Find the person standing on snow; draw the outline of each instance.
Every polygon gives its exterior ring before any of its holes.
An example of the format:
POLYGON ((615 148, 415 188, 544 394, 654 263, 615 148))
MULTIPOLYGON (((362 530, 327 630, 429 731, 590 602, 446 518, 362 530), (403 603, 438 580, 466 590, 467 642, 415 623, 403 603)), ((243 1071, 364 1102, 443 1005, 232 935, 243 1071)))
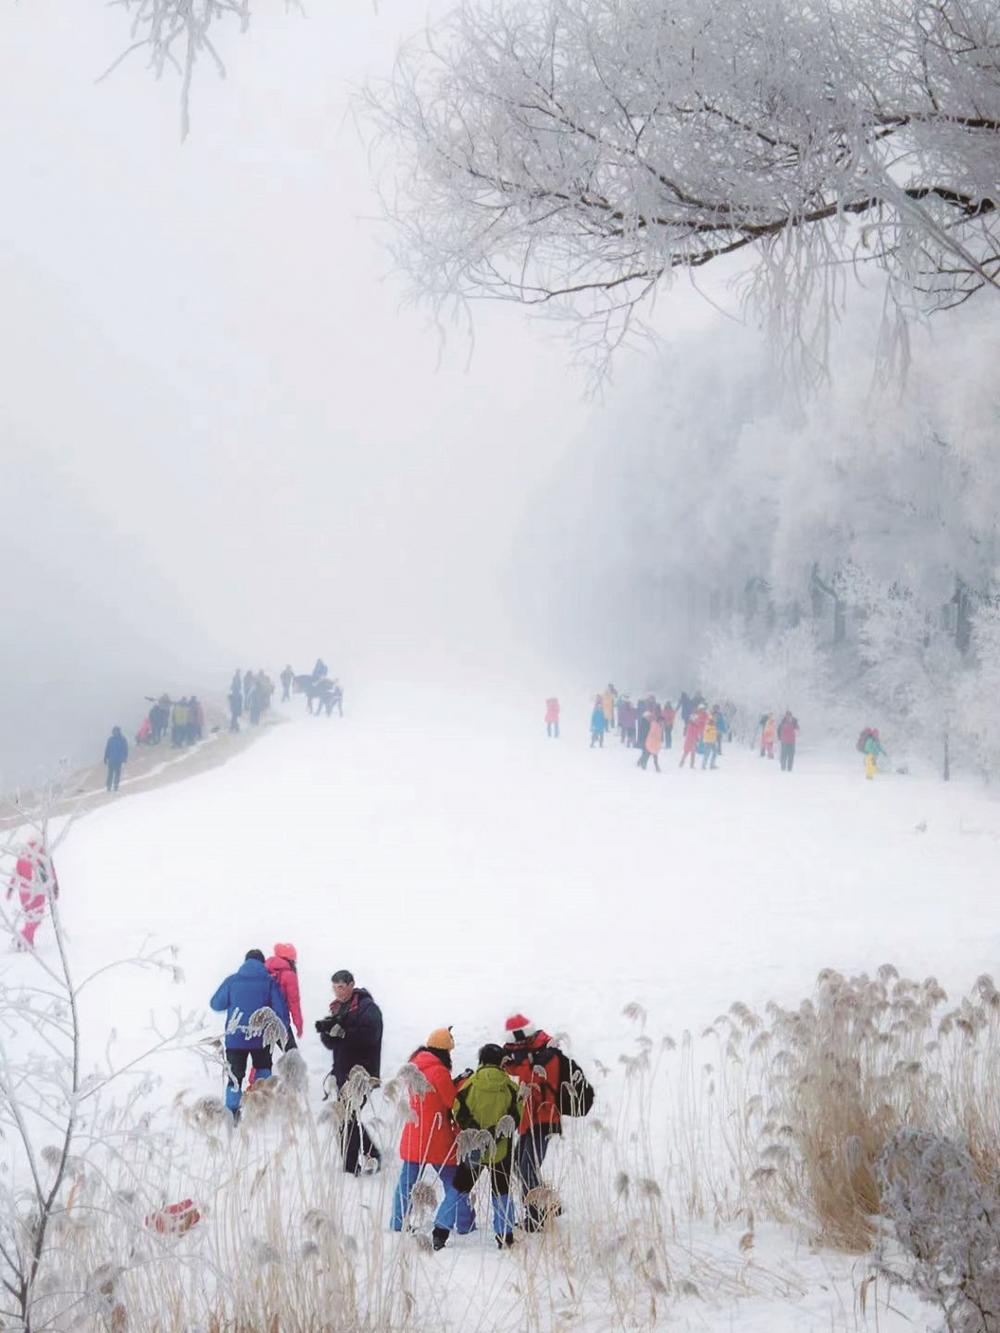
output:
MULTIPOLYGON (((526 1196, 540 1185, 540 1170, 552 1137, 562 1134, 562 1118, 558 1103, 560 1075, 560 1053, 545 1030, 536 1029, 522 1013, 508 1017, 505 1026, 508 1039, 504 1047, 504 1068, 522 1084, 523 1109, 520 1123, 515 1168, 521 1184, 522 1196, 526 1196)), ((526 1206, 523 1224, 526 1231, 538 1231, 545 1223, 545 1209, 533 1202, 526 1206)))
POLYGON ((279 678, 282 686, 282 702, 290 701, 291 693, 291 688, 294 678, 294 671, 289 663, 281 673, 279 678))
POLYGON ((107 779, 106 788, 108 792, 118 791, 122 767, 128 758, 128 744, 119 726, 114 726, 106 744, 104 755, 104 761, 107 771, 107 779))
POLYGON ((559 738, 559 726, 560 708, 559 699, 552 697, 546 700, 545 719, 547 734, 550 738, 559 738))
POLYGON ((7 898, 11 898, 16 889, 19 896, 25 920, 19 934, 28 948, 34 947, 35 935, 43 917, 49 898, 58 899, 59 887, 53 863, 39 840, 32 838, 21 848, 8 889, 7 898))
POLYGON ((798 730, 799 726, 797 719, 787 709, 778 727, 778 738, 780 745, 780 763, 782 771, 792 771, 793 769, 798 730))
POLYGON ((430 1033, 425 1044, 413 1052, 408 1063, 423 1076, 422 1091, 412 1090, 409 1096, 411 1114, 404 1126, 399 1147, 401 1169, 393 1199, 391 1230, 401 1232, 409 1212, 412 1192, 426 1165, 432 1167, 444 1187, 445 1195, 436 1215, 433 1240, 436 1249, 442 1248, 453 1224, 461 1235, 474 1229, 474 1218, 468 1196, 454 1191, 458 1127, 451 1114, 458 1091, 451 1076, 454 1041, 450 1028, 438 1028, 430 1033))
POLYGON ((865 776, 867 780, 872 780, 876 774, 877 768, 877 760, 879 756, 887 756, 879 737, 879 732, 877 728, 869 728, 863 733, 864 739, 861 748, 864 756, 865 770, 865 776))
POLYGON ((769 713, 763 716, 761 728, 760 758, 766 756, 770 759, 774 759, 774 745, 777 733, 776 723, 773 714, 769 713))
POLYGON ((714 709, 707 713, 703 727, 701 740, 702 750, 702 770, 708 766, 712 769, 716 769, 716 762, 718 755, 718 746, 719 732, 716 714, 714 709))
POLYGON ((601 696, 597 694, 591 717, 591 740, 590 745, 592 749, 596 745, 603 747, 604 735, 607 728, 607 723, 601 696))
POLYGON ((288 1038, 285 1050, 296 1049, 296 1035, 300 1040, 303 1035, 303 1021, 301 1009, 299 983, 297 973, 297 951, 294 945, 289 943, 275 943, 272 956, 266 960, 265 965, 269 973, 278 983, 285 999, 290 1019, 288 1038))
POLYGON ((256 1082, 270 1078, 272 1067, 272 1044, 266 1044, 264 1034, 250 1029, 250 1019, 263 1010, 270 1010, 287 1031, 289 1020, 288 1008, 281 987, 266 968, 263 952, 251 948, 239 969, 224 980, 210 1000, 211 1010, 226 1013, 225 1046, 229 1074, 224 1102, 237 1123, 240 1117, 243 1082, 249 1059, 256 1073, 256 1082))
POLYGON ((662 728, 660 723, 652 712, 647 710, 644 716, 647 724, 642 753, 636 765, 646 771, 650 758, 652 758, 656 772, 660 772, 658 760, 658 755, 662 746, 662 728))
POLYGON ((615 709, 617 697, 617 692, 613 684, 609 683, 606 689, 600 697, 606 725, 604 730, 609 731, 613 730, 615 721, 615 709))
MULTIPOLYGON (((276 943, 273 947, 272 956, 264 961, 267 970, 280 987, 288 1009, 290 1020, 284 1045, 285 1052, 297 1049, 296 1035, 301 1040, 303 1033, 303 1023, 300 1001, 300 993, 297 972, 297 952, 294 945, 287 943, 276 943)), ((255 1080, 256 1071, 251 1069, 247 1084, 252 1085, 255 1080)))
POLYGON ((663 740, 663 745, 665 749, 672 749, 672 731, 676 715, 676 711, 671 702, 669 700, 665 702, 661 711, 661 716, 663 740))
POLYGON ((238 668, 234 674, 228 695, 228 700, 230 708, 230 732, 240 732, 239 720, 243 710, 243 696, 241 672, 238 668))
POLYGON ((452 1185, 438 1214, 433 1235, 434 1249, 440 1249, 446 1243, 464 1194, 467 1199, 482 1171, 489 1172, 495 1239, 500 1249, 513 1245, 514 1212, 510 1196, 512 1142, 519 1111, 518 1086, 501 1068, 504 1056, 503 1047, 488 1043, 479 1050, 477 1072, 457 1082, 458 1092, 452 1107, 452 1115, 460 1130, 487 1131, 493 1137, 493 1146, 475 1149, 460 1161, 452 1185))
POLYGON ((691 714, 685 726, 682 753, 679 766, 683 767, 686 761, 690 756, 690 766, 693 770, 695 763, 695 755, 701 740, 704 722, 701 710, 691 714))
MULTIPOLYGON (((329 1016, 315 1022, 315 1028, 324 1047, 334 1053, 330 1076, 339 1094, 346 1086, 353 1069, 361 1067, 375 1083, 380 1077, 383 1022, 381 1011, 368 990, 356 987, 353 973, 343 968, 331 976, 334 998, 329 1007, 329 1016)), ((373 1166, 376 1170, 381 1160, 380 1151, 359 1119, 368 1094, 364 1095, 356 1106, 349 1106, 342 1132, 342 1147, 345 1173, 359 1174, 373 1166)))

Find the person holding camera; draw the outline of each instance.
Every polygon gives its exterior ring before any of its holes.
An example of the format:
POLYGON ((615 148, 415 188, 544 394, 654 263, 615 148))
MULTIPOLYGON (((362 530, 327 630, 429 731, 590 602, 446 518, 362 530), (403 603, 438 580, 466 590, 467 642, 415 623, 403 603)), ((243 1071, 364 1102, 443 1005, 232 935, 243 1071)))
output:
MULTIPOLYGON (((315 1022, 315 1027, 322 1043, 333 1055, 331 1077, 339 1094, 343 1090, 353 1069, 360 1066, 376 1083, 380 1076, 383 1023, 381 1011, 368 990, 357 987, 351 971, 343 969, 334 973, 331 979, 334 996, 328 1016, 315 1022)), ((349 1106, 343 1129, 344 1171, 353 1175, 379 1169, 382 1155, 359 1119, 367 1096, 363 1096, 358 1104, 349 1106)))

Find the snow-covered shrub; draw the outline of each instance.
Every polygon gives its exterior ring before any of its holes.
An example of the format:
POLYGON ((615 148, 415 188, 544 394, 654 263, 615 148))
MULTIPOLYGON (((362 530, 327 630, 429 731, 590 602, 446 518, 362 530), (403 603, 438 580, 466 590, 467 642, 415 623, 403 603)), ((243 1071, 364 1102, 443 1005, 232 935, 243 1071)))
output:
POLYGON ((920 1298, 940 1310, 947 1333, 997 1333, 1000 1328, 1000 1183, 996 1170, 982 1171, 964 1146, 938 1134, 903 1128, 890 1138, 877 1164, 883 1211, 905 1256, 900 1261, 885 1244, 879 1248, 879 1268, 892 1282, 913 1289, 920 1298))
POLYGON ((961 1138, 981 1170, 1000 1169, 1000 1083, 993 1072, 1000 1066, 1000 996, 989 977, 980 977, 972 994, 951 1010, 943 1010, 947 997, 933 977, 919 983, 903 978, 888 964, 875 975, 847 978, 829 969, 820 975, 814 996, 792 1010, 773 1003, 767 1007, 767 1021, 738 1003, 710 1029, 722 1045, 718 1067, 720 1137, 744 1187, 745 1200, 781 1219, 796 1218, 825 1242, 856 1253, 870 1248, 881 1204, 878 1163, 891 1137, 905 1127, 961 1138))

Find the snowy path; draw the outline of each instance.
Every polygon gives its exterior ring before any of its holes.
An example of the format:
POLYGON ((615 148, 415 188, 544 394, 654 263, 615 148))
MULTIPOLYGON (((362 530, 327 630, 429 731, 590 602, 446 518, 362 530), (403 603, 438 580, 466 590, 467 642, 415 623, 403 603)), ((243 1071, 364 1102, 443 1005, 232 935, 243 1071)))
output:
MULTIPOLYGON (((384 1005, 390 1066, 440 1023, 454 1024, 463 1055, 496 1033, 506 1013, 519 1007, 547 1027, 572 1033, 579 1050, 613 1060, 629 1032, 620 1011, 632 999, 648 1008, 652 1033, 700 1029, 733 1001, 795 1000, 809 992, 819 968, 872 969, 885 961, 960 989, 996 965, 995 884, 1000 808, 978 787, 891 776, 867 784, 849 755, 836 767, 813 767, 807 750, 790 777, 746 751, 727 749, 720 772, 679 771, 665 754, 662 775, 640 773, 617 743, 592 753, 582 726, 556 743, 546 740, 536 701, 461 703, 396 688, 368 694, 343 721, 299 716, 223 767, 92 813, 75 830, 61 857, 66 913, 79 950, 96 962, 127 951, 146 935, 182 945, 186 1002, 199 1006, 248 948, 290 938, 299 946, 306 1021, 324 1011, 330 971, 347 965, 384 1005)), ((307 1039, 307 1053, 318 1070, 324 1053, 307 1039)))
MULTIPOLYGON (((556 743, 545 738, 538 699, 463 700, 397 686, 358 696, 345 720, 292 717, 224 765, 95 810, 78 823, 59 855, 63 907, 79 972, 134 952, 144 940, 179 943, 186 978, 179 988, 150 972, 108 974, 88 990, 83 1012, 95 1058, 112 1023, 121 1032, 120 1054, 136 1047, 149 1014, 176 1004, 204 1010, 216 984, 252 948, 292 939, 300 950, 306 1055, 317 1085, 328 1064, 310 1025, 326 1008, 331 970, 347 965, 374 993, 385 1013, 384 1072, 390 1075, 434 1026, 454 1024, 461 1066, 516 1007, 550 1030, 572 1033, 577 1058, 611 1066, 604 1107, 614 1107, 621 1051, 635 1052, 635 1029, 621 1013, 630 1000, 646 1006, 650 1035, 700 1031, 734 1000, 795 1002, 809 993, 820 967, 872 970, 885 960, 918 977, 932 972, 957 993, 996 965, 994 892, 1000 808, 981 787, 891 776, 866 784, 852 754, 822 764, 804 748, 793 776, 736 747, 726 750, 719 772, 681 771, 666 753, 661 774, 641 773, 617 742, 591 752, 583 722, 556 743)), ((790 1228, 761 1226, 752 1263, 739 1256, 738 1230, 682 1221, 674 1243, 707 1259, 706 1282, 745 1264, 757 1292, 681 1301, 668 1317, 678 1329, 798 1333, 871 1328, 900 1333, 917 1312, 859 1316, 855 1304, 866 1261, 808 1251, 790 1228)), ((436 1273, 453 1304, 475 1303, 483 1281, 499 1292, 506 1280, 491 1249, 457 1247, 436 1273)), ((167 1099, 177 1090, 218 1091, 196 1056, 182 1052, 159 1062, 167 1099)), ((670 1128, 670 1103, 650 1108, 654 1133, 670 1128)), ((391 1177, 381 1177, 378 1213, 385 1216, 391 1177)), ((609 1326, 596 1311, 587 1330, 609 1326)), ((13 956, 6 965, 14 972, 29 962, 13 956)))

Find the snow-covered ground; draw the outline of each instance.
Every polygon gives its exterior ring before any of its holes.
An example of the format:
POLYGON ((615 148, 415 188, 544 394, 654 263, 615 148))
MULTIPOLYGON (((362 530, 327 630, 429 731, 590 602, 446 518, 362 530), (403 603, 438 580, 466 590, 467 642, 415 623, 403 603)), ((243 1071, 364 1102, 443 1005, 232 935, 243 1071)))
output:
MULTIPOLYGON (((180 945, 181 990, 147 973, 95 982, 86 1008, 96 1054, 111 1023, 131 1042, 151 1010, 202 1005, 249 948, 293 940, 299 950, 307 1058, 317 1088, 328 1061, 310 1027, 328 1004, 330 972, 348 966, 380 1002, 385 1016, 384 1069, 391 1073, 435 1026, 455 1026, 457 1067, 473 1061, 478 1043, 501 1038, 505 1016, 519 1009, 551 1032, 569 1032, 578 1060, 616 1068, 620 1052, 634 1050, 635 1026, 621 1011, 632 1000, 646 1008, 650 1035, 699 1032, 734 1000, 794 1002, 809 993, 820 967, 870 971, 888 960, 916 978, 933 972, 948 990, 963 990, 996 965, 995 886, 1000 807, 980 785, 887 774, 867 783, 855 753, 819 757, 804 740, 791 776, 746 750, 728 747, 717 772, 678 771, 676 750, 661 755, 662 774, 637 771, 632 754, 610 737, 603 751, 589 749, 587 698, 565 708, 561 740, 545 737, 542 700, 517 694, 490 698, 402 685, 350 695, 345 719, 312 718, 300 713, 223 766, 92 812, 76 825, 58 856, 63 908, 75 956, 90 968, 131 953, 147 938, 180 945)), ((678 1328, 838 1329, 868 1326, 856 1308, 851 1264, 807 1255, 785 1232, 764 1229, 757 1240, 763 1266, 795 1273, 808 1294, 746 1306, 694 1304, 672 1314, 678 1328)), ((167 1076, 196 1091, 215 1090, 196 1057, 172 1057, 167 1076)), ((880 1328, 914 1327, 882 1308, 880 1328)))

